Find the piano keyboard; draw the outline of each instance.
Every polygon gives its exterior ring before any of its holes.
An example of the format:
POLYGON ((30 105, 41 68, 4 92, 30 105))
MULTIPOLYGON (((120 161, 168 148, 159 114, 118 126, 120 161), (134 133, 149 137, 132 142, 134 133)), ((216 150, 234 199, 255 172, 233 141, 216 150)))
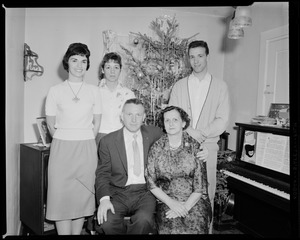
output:
POLYGON ((247 183, 254 186, 264 190, 281 197, 286 199, 289 200, 290 200, 290 195, 287 193, 271 187, 261 183, 255 181, 248 178, 247 178, 235 173, 222 169, 221 172, 229 176, 239 180, 247 183))

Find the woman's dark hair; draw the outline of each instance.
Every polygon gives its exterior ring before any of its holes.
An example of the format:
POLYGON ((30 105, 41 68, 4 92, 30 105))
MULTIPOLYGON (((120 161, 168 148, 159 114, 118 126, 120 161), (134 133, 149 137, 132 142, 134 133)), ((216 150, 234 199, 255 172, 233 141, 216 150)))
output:
POLYGON ((195 40, 197 41, 192 41, 188 46, 188 53, 189 55, 189 50, 192 48, 202 47, 206 49, 205 50, 206 55, 209 55, 209 50, 208 46, 206 42, 201 40, 195 40))
POLYGON ((158 127, 159 127, 166 133, 165 127, 164 124, 164 114, 169 111, 174 110, 178 111, 180 116, 183 122, 184 121, 186 123, 182 130, 184 130, 188 128, 190 124, 190 119, 188 115, 182 108, 175 106, 169 106, 161 110, 161 111, 158 115, 158 122, 157 120, 158 127))
POLYGON ((76 55, 85 56, 87 59, 87 66, 86 70, 88 70, 90 66, 90 62, 89 58, 90 56, 90 52, 87 46, 87 45, 80 43, 74 43, 70 44, 64 56, 62 61, 64 69, 68 72, 69 72, 69 66, 68 61, 70 57, 76 55))
POLYGON ((104 79, 104 74, 103 72, 105 64, 111 60, 112 60, 120 65, 120 69, 122 69, 122 63, 121 56, 115 52, 108 52, 110 53, 106 53, 103 58, 100 64, 99 75, 99 77, 100 81, 103 77, 104 79))
POLYGON ((110 53, 105 54, 101 63, 101 65, 100 63, 102 69, 104 69, 105 63, 109 61, 110 60, 115 60, 113 61, 117 63, 121 66, 119 67, 122 68, 121 56, 118 54, 114 52, 110 52, 110 53))

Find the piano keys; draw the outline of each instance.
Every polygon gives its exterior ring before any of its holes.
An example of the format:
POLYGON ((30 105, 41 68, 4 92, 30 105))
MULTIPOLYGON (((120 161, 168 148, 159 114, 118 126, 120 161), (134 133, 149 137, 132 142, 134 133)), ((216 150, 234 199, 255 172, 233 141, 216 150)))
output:
POLYGON ((251 185, 257 187, 261 189, 269 192, 276 195, 288 200, 290 200, 290 194, 275 188, 269 186, 259 182, 253 180, 249 178, 247 178, 241 175, 225 170, 221 170, 221 172, 222 172, 228 176, 232 177, 238 180, 242 181, 251 185))

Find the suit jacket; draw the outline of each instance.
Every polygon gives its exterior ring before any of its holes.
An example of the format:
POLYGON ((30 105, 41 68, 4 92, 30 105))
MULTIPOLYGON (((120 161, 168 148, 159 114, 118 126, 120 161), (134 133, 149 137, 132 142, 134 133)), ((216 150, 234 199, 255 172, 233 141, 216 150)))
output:
MULTIPOLYGON (((99 146, 98 152, 100 156, 98 161, 98 165, 96 171, 96 177, 95 184, 97 204, 99 201, 103 196, 112 196, 112 193, 119 188, 124 188, 128 178, 127 161, 125 145, 124 140, 123 127, 121 129, 104 136, 101 140, 99 146)), ((148 156, 148 152, 150 148, 155 141, 159 139, 163 132, 160 128, 153 126, 149 126, 141 125, 141 132, 143 140, 144 156, 144 167, 146 168, 148 156)))

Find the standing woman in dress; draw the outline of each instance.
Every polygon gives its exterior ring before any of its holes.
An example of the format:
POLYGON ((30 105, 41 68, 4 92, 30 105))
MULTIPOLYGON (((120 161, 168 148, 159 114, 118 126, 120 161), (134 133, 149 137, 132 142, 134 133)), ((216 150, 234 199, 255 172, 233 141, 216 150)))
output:
POLYGON ((71 235, 80 234, 82 229, 85 217, 93 215, 95 208, 95 193, 94 189, 95 177, 95 172, 97 165, 97 151, 95 138, 99 130, 102 108, 101 110, 100 94, 97 86, 84 82, 84 76, 90 65, 90 52, 87 46, 81 43, 74 43, 70 45, 65 54, 62 61, 64 69, 68 72, 68 79, 61 83, 51 87, 48 93, 46 103, 46 117, 48 126, 53 139, 51 144, 48 171, 48 181, 47 204, 46 218, 51 221, 55 221, 56 228, 59 235, 71 235))

